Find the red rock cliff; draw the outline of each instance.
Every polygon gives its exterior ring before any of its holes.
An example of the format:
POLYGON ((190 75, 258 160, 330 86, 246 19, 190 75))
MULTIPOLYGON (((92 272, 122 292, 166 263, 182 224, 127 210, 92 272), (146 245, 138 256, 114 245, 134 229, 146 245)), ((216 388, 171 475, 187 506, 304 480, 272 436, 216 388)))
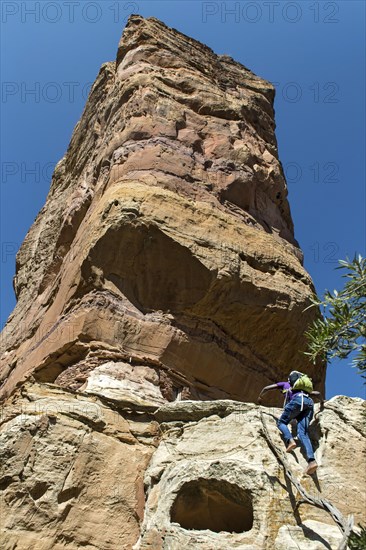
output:
POLYGON ((158 403, 173 400, 179 395, 193 399, 233 398, 246 401, 255 399, 261 387, 284 377, 293 368, 307 369, 320 390, 324 382, 325 367, 308 365, 301 352, 305 347, 304 332, 316 314, 313 309, 304 312, 314 287, 301 263, 302 254, 295 239, 282 167, 278 159, 273 109, 274 87, 226 55, 217 56, 209 48, 153 19, 131 16, 118 46, 117 61, 102 66, 65 156, 56 166, 48 198, 18 253, 14 284, 18 302, 3 332, 1 370, 3 397, 28 378, 97 393, 123 391, 127 402, 132 398, 158 403))

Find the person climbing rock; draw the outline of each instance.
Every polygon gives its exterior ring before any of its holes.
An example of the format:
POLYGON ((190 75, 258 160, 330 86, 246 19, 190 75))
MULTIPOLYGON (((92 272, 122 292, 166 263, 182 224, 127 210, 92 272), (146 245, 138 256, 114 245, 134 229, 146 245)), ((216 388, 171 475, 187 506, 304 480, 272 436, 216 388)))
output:
POLYGON ((258 403, 261 404, 263 394, 270 390, 281 390, 285 395, 284 409, 281 416, 277 421, 277 425, 283 436, 286 444, 286 452, 291 452, 297 445, 287 425, 296 418, 297 424, 297 434, 305 452, 308 463, 305 473, 311 475, 315 472, 318 466, 314 456, 313 448, 308 433, 308 429, 314 413, 314 403, 312 397, 320 398, 321 406, 321 410, 324 406, 324 399, 320 392, 313 390, 313 385, 311 379, 307 375, 297 371, 292 371, 289 375, 287 382, 280 382, 264 387, 258 397, 258 403))

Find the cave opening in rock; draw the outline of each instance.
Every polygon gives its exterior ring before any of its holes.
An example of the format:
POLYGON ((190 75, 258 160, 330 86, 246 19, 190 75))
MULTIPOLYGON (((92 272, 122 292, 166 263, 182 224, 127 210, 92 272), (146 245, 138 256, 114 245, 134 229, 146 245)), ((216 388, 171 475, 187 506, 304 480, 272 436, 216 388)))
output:
POLYGON ((250 530, 253 525, 253 506, 250 492, 224 480, 208 479, 199 478, 195 480, 185 483, 179 491, 171 509, 171 521, 178 523, 185 529, 203 530, 207 529, 216 532, 222 531, 239 533, 250 530))

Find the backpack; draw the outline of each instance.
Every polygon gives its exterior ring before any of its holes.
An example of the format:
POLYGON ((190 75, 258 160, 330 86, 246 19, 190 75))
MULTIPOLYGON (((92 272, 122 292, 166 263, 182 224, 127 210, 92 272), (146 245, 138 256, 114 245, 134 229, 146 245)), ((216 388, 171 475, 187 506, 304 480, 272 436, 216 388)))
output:
POLYGON ((296 391, 304 391, 310 394, 313 390, 313 386, 312 379, 306 374, 302 373, 298 371, 294 371, 290 373, 289 379, 292 389, 296 391))

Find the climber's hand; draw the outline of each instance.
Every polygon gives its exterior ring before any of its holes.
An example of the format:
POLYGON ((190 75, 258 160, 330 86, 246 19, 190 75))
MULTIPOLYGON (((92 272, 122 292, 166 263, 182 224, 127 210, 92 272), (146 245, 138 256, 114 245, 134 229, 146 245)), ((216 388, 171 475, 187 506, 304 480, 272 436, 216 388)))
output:
POLYGON ((260 404, 262 403, 262 397, 263 396, 259 395, 257 400, 259 405, 260 404))

